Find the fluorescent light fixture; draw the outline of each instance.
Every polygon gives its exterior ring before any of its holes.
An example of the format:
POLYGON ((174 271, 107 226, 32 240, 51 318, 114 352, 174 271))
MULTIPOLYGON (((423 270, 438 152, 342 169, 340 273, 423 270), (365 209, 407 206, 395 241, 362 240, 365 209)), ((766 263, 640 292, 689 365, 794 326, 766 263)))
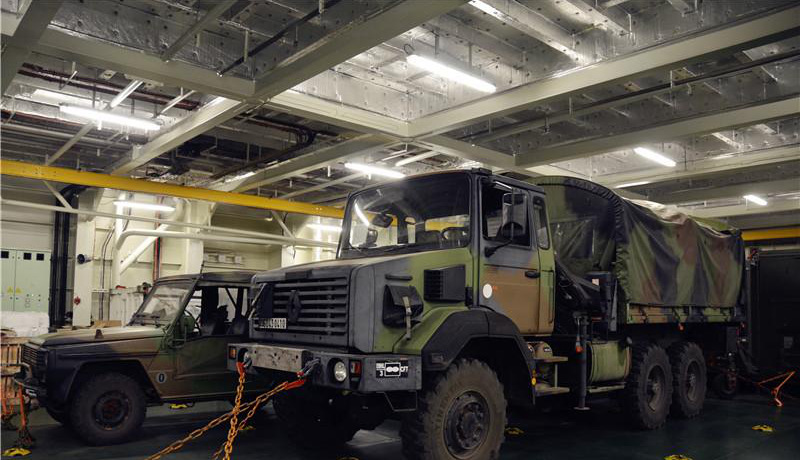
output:
POLYGON ((651 182, 649 181, 640 181, 636 182, 633 182, 621 184, 614 187, 615 188, 623 188, 634 187, 648 184, 651 182))
POLYGON ((647 159, 665 166, 670 167, 675 167, 677 162, 665 156, 650 149, 642 147, 636 147, 632 150, 637 154, 647 159))
POLYGON ((370 222, 366 215, 364 213, 357 204, 354 204, 354 210, 357 216, 365 226, 369 227, 370 226, 370 222))
POLYGON ((360 163, 351 163, 347 162, 349 163, 345 163, 345 168, 361 172, 367 174, 399 179, 405 177, 405 174, 398 171, 393 170, 360 163))
POLYGON ((90 99, 63 93, 42 89, 37 89, 30 95, 34 100, 49 104, 57 105, 62 103, 66 103, 85 106, 91 106, 92 102, 90 99))
POLYGON ((171 212, 176 209, 172 206, 160 204, 152 203, 137 202, 126 200, 118 200, 113 202, 117 206, 124 208, 138 209, 147 210, 167 212, 171 212))
POLYGON ((486 81, 469 74, 465 72, 446 65, 436 60, 431 59, 415 54, 411 54, 406 57, 408 63, 448 79, 472 88, 481 92, 492 93, 496 91, 496 86, 486 81))
POLYGON ((758 196, 750 194, 747 195, 744 195, 743 198, 748 201, 761 206, 765 206, 769 203, 764 199, 758 196))
POLYGON ((105 111, 69 105, 61 105, 60 110, 65 113, 99 122, 105 122, 125 127, 130 127, 140 129, 147 131, 160 129, 160 125, 151 121, 132 117, 113 114, 105 111))
POLYGON ((256 174, 256 172, 254 171, 251 171, 244 173, 224 180, 224 183, 228 183, 244 179, 252 176, 256 174))
POLYGON ((307 224, 307 227, 317 230, 324 231, 336 232, 340 232, 342 230, 340 226, 326 224, 316 223, 310 223, 312 224, 307 224))

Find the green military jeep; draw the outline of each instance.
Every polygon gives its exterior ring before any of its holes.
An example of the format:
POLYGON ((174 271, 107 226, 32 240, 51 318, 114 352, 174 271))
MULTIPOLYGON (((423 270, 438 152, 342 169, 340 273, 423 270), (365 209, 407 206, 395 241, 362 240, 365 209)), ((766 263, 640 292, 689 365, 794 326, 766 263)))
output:
MULTIPOLYGON (((252 272, 233 272, 163 277, 157 281, 127 326, 52 333, 34 338, 22 348, 22 371, 16 378, 28 395, 36 398, 52 417, 64 425, 69 426, 88 443, 100 445, 119 443, 128 439, 143 423, 147 406, 166 403, 233 400, 238 377, 225 369, 227 344, 247 338, 249 316, 248 297, 252 272)), ((265 390, 269 382, 256 379, 249 382, 246 391, 253 393, 265 390)))

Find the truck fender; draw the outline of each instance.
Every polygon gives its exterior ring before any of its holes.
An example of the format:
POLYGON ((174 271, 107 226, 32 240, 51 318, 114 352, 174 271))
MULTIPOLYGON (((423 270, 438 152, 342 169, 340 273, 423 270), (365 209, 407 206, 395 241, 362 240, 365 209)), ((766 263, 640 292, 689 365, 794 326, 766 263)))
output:
POLYGON ((495 312, 477 308, 451 314, 442 324, 423 347, 422 354, 423 372, 443 371, 456 359, 462 357, 472 357, 482 360, 495 370, 504 386, 509 399, 518 404, 529 405, 533 403, 534 392, 531 381, 535 367, 532 355, 518 329, 511 319, 495 312))

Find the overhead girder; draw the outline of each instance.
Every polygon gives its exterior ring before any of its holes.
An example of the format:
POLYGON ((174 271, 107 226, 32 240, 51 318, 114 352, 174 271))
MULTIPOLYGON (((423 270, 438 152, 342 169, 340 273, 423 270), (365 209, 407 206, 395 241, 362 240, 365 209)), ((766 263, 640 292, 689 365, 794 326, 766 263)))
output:
POLYGON ((687 203, 710 200, 739 197, 749 194, 765 197, 767 195, 772 193, 796 191, 800 193, 800 178, 793 178, 774 181, 767 181, 752 183, 747 183, 719 186, 720 187, 696 188, 666 193, 649 195, 648 199, 661 203, 667 204, 676 203, 687 203))

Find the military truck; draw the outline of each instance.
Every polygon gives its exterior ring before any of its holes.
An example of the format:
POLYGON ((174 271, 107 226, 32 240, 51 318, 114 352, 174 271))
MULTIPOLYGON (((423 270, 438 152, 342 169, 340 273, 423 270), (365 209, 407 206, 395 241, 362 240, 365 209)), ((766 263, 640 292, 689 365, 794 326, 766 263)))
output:
MULTIPOLYGON (((147 405, 233 399, 238 379, 226 369, 226 352, 228 344, 245 339, 248 331, 248 295, 253 272, 236 272, 170 276, 157 280, 126 327, 75 330, 41 335, 22 346, 22 372, 15 377, 27 394, 38 399, 39 403, 55 420, 70 428, 87 443, 101 445, 118 443, 129 439, 144 421, 147 405)), ((263 392, 271 382, 255 378, 247 386, 248 393, 263 392)))
POLYGON ((389 417, 402 417, 401 436, 405 457, 427 459, 496 459, 505 435, 507 405, 532 406, 547 398, 561 398, 583 410, 589 398, 615 394, 634 425, 648 430, 661 426, 669 415, 692 418, 702 410, 706 392, 707 357, 725 357, 743 310, 740 294, 743 266, 742 241, 737 231, 650 203, 626 200, 605 187, 583 180, 564 177, 539 178, 536 185, 480 170, 458 170, 424 175, 368 188, 349 195, 336 259, 269 271, 255 276, 254 312, 249 341, 229 346, 229 369, 242 361, 250 372, 267 370, 278 374, 313 368, 305 386, 276 396, 273 407, 291 434, 321 442, 346 442, 360 429, 372 429, 389 417))

